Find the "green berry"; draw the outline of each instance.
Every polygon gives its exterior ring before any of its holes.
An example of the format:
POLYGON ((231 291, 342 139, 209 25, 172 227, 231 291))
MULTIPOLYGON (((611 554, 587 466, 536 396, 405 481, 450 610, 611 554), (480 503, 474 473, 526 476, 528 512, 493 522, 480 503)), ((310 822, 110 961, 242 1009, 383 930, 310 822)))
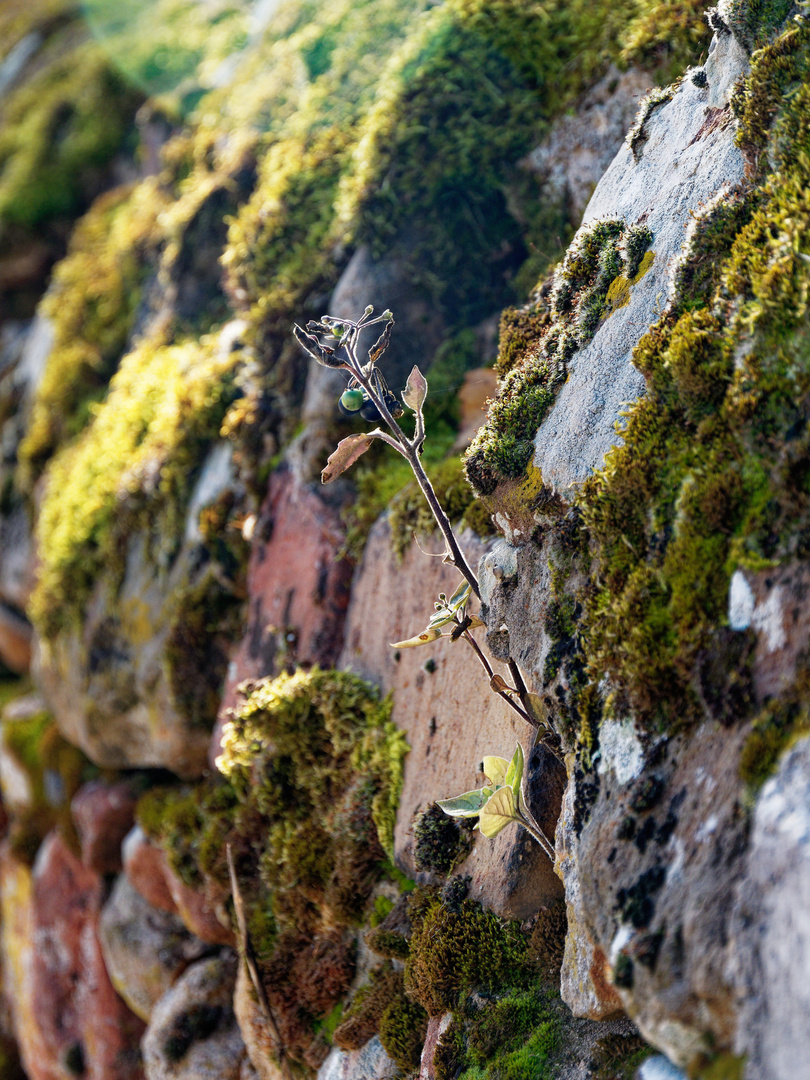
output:
POLYGON ((354 412, 358 411, 362 407, 364 400, 364 396, 362 390, 358 389, 348 389, 341 395, 340 402, 347 411, 354 412))
POLYGON ((339 338, 343 335, 344 329, 342 325, 334 325, 332 328, 332 332, 335 337, 339 338))

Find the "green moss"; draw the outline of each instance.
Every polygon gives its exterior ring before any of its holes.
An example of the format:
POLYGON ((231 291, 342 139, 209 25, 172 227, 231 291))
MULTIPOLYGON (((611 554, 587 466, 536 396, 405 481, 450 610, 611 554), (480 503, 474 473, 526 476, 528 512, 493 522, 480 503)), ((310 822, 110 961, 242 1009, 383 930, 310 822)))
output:
POLYGON ((453 866, 469 852, 470 846, 469 832, 461 829, 457 821, 447 816, 434 801, 415 818, 413 825, 414 844, 414 865, 418 871, 430 871, 440 875, 445 875, 450 872, 453 866))
POLYGON ((414 929, 405 970, 405 990, 426 1009, 429 1015, 437 1015, 457 1008, 462 997, 475 989, 493 990, 505 985, 515 985, 529 976, 526 943, 515 924, 505 923, 473 901, 466 900, 450 909, 440 899, 419 897, 408 909, 414 929))
POLYGON ((93 420, 76 442, 62 450, 52 462, 37 527, 40 560, 39 580, 31 601, 30 613, 39 632, 49 638, 79 618, 91 591, 103 570, 120 572, 119 547, 137 525, 145 531, 155 563, 165 565, 174 557, 185 525, 184 514, 194 474, 208 444, 217 436, 233 392, 233 374, 240 354, 220 351, 214 338, 168 346, 144 342, 122 360, 105 401, 95 409, 93 420))
POLYGON ((96 44, 87 42, 77 24, 73 23, 54 31, 45 44, 35 74, 11 91, 0 113, 0 222, 32 228, 56 217, 73 216, 84 208, 97 189, 97 173, 121 146, 141 98, 110 65, 96 44))
POLYGON ((741 44, 751 53, 782 27, 793 6, 792 0, 733 0, 725 6, 723 16, 726 24, 741 44))
POLYGON ((401 1001, 403 994, 403 978, 401 973, 394 971, 390 962, 373 971, 368 981, 360 987, 345 1011, 339 1025, 335 1028, 333 1040, 334 1044, 344 1050, 358 1050, 380 1031, 380 1027, 382 1016, 395 1000, 401 1001))
POLYGON ((655 71, 659 81, 669 83, 681 74, 690 63, 696 62, 700 53, 708 47, 710 35, 705 16, 712 4, 704 0, 642 0, 622 37, 621 61, 655 71))
POLYGON ((597 1042, 592 1055, 596 1070, 596 1080, 633 1080, 642 1062, 655 1051, 639 1036, 612 1034, 604 1037, 597 1042))
POLYGON ((380 1018, 379 1032, 380 1040, 387 1053, 400 1068, 407 1072, 411 1072, 419 1067, 422 1049, 427 1031, 427 1014, 420 1004, 401 993, 387 1007, 380 1018))
POLYGON ((810 731, 810 711, 801 699, 768 703, 754 720, 751 731, 745 742, 740 759, 740 776, 748 787, 750 795, 754 795, 768 778, 773 775, 784 752, 799 739, 810 731))
POLYGON ((52 322, 54 342, 42 380, 37 387, 30 421, 18 454, 24 467, 22 486, 30 491, 45 462, 59 446, 79 433, 89 421, 93 404, 100 401, 123 353, 139 302, 141 287, 147 268, 147 254, 157 241, 157 217, 166 206, 165 196, 151 179, 133 189, 121 188, 100 198, 74 231, 68 255, 56 268, 52 285, 41 310, 52 322))

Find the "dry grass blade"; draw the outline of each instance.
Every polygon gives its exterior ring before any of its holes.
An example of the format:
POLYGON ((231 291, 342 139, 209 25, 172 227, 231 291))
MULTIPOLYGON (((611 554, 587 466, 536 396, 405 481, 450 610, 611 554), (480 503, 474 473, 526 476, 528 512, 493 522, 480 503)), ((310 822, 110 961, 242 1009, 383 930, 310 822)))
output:
POLYGON ((265 989, 260 977, 255 956, 248 932, 243 899, 236 875, 231 846, 226 844, 226 853, 239 937, 246 967, 262 1011, 273 1033, 276 1042, 279 1065, 285 1080, 294 1080, 289 1064, 286 1059, 285 1052, 278 1025, 273 1014, 265 989))

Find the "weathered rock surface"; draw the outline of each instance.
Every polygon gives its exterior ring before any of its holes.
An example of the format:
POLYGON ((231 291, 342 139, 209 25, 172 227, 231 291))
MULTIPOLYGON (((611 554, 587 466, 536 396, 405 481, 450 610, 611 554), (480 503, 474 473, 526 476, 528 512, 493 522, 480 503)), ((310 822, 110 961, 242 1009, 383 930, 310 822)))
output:
POLYGON ((245 1049, 233 1011, 232 1002, 236 975, 237 957, 232 953, 223 953, 192 964, 155 1006, 142 1042, 146 1080, 239 1080, 245 1049))
POLYGON ((132 1010, 144 1020, 148 1020, 155 1005, 170 988, 191 962, 201 958, 211 948, 192 935, 177 916, 154 908, 136 891, 124 874, 117 879, 109 899, 102 909, 99 932, 106 967, 113 984, 132 1010))
MULTIPOLYGON (((205 769, 210 734, 204 725, 197 723, 178 706, 167 671, 166 649, 177 613, 177 598, 195 577, 195 567, 202 555, 196 540, 201 497, 214 502, 234 480, 232 469, 223 468, 223 455, 217 447, 210 451, 191 496, 185 531, 187 539, 168 570, 158 570, 148 551, 147 539, 142 533, 133 537, 126 552, 124 579, 117 590, 105 577, 98 581, 80 629, 65 630, 54 640, 39 639, 35 655, 36 676, 63 734, 97 764, 107 768, 164 767, 187 779, 199 776, 205 769)), ((200 680, 209 676, 209 672, 200 672, 200 680)))
POLYGON ((81 1073, 97 1080, 137 1080, 143 1075, 138 1044, 144 1026, 112 988, 96 934, 102 884, 97 875, 81 864, 56 834, 50 834, 41 847, 32 874, 7 853, 3 854, 3 940, 4 962, 15 1029, 26 1070, 32 1080, 65 1080, 81 1066, 81 1073))
POLYGON ((548 137, 527 156, 526 164, 538 173, 544 181, 543 199, 567 206, 574 221, 580 220, 595 189, 619 149, 635 116, 640 98, 651 88, 650 76, 633 68, 621 73, 613 66, 583 98, 575 110, 555 122, 548 137))
POLYGON ((177 907, 168 884, 166 860, 162 850, 148 839, 140 826, 136 824, 126 836, 122 845, 122 858, 124 871, 131 885, 153 907, 173 914, 177 914, 177 907))
POLYGON ((245 634, 231 661, 218 725, 211 743, 211 764, 217 755, 225 711, 236 702, 236 687, 243 681, 276 673, 291 664, 333 666, 342 646, 344 618, 348 604, 352 572, 350 561, 338 555, 346 534, 338 513, 289 471, 274 473, 256 522, 248 572, 249 604, 245 634))
MULTIPOLYGON (((546 779, 537 781, 537 793, 532 782, 532 764, 541 765, 540 756, 529 758, 530 731, 525 722, 489 689, 488 679, 472 650, 463 642, 440 641, 429 647, 393 651, 388 642, 408 639, 424 629, 439 591, 452 592, 458 584, 458 573, 437 559, 430 559, 412 545, 400 566, 391 551, 387 522, 383 520, 373 527, 352 594, 341 664, 393 691, 393 720, 405 731, 411 750, 405 762, 404 783, 395 835, 395 855, 411 873, 413 869, 412 817, 435 799, 451 797, 485 782, 478 765, 486 754, 511 758, 517 741, 523 742, 528 761, 528 799, 546 834, 553 835, 562 789, 553 760, 544 760, 546 779), (380 603, 380 597, 396 597, 396 602, 380 603)), ((470 895, 501 912, 522 919, 534 914, 542 903, 562 893, 547 857, 520 827, 506 829, 492 841, 479 836, 471 855, 458 870, 472 877, 470 895)), ((474 565, 486 546, 470 533, 464 535, 464 552, 474 565)))
POLYGON ((378 1037, 374 1036, 364 1047, 356 1051, 342 1051, 336 1048, 332 1050, 318 1071, 316 1080, 382 1080, 397 1073, 397 1066, 388 1056, 381 1044, 378 1037))
POLYGON ((84 785, 74 797, 71 803, 71 812, 80 839, 82 863, 99 875, 120 873, 122 867, 121 844, 132 827, 137 798, 131 784, 126 781, 111 783, 99 779, 84 785))
MULTIPOLYGON (((722 190, 730 190, 743 179, 744 162, 735 141, 735 130, 727 103, 709 102, 709 91, 684 80, 670 101, 656 108, 643 125, 647 138, 635 149, 626 142, 607 169, 585 211, 582 228, 599 219, 622 219, 629 225, 644 223, 654 234, 650 249, 655 255, 650 269, 630 290, 630 302, 617 310, 601 325, 588 345, 575 353, 567 368, 568 376, 554 404, 536 434, 534 460, 546 484, 563 493, 597 467, 617 438, 615 428, 624 405, 644 393, 644 377, 630 363, 632 349, 666 304, 690 216, 722 190)), ((748 63, 741 49, 726 58, 723 77, 727 91, 748 63)))
POLYGON ((736 1053, 747 1055, 745 1076, 751 1080, 805 1080, 810 1076, 810 1062, 799 1049, 806 1044, 810 990, 807 975, 810 965, 810 915, 806 901, 810 878, 810 741, 806 737, 785 754, 777 773, 761 790, 754 815, 746 870, 737 883, 726 978, 734 984, 740 1013, 736 1036, 736 1053))

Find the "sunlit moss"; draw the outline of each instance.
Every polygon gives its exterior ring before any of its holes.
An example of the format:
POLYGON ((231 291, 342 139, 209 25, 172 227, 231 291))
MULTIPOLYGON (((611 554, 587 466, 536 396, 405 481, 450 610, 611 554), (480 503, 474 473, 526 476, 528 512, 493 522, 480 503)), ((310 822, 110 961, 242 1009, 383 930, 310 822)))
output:
POLYGON ((54 343, 43 377, 37 387, 31 418, 18 455, 25 464, 24 486, 29 488, 49 456, 65 441, 79 433, 89 421, 91 405, 102 398, 124 350, 133 323, 148 262, 148 253, 158 240, 158 217, 168 203, 157 182, 149 180, 133 189, 125 188, 114 191, 99 199, 73 232, 69 254, 56 268, 52 287, 42 306, 42 313, 51 320, 54 330, 54 343))
POLYGON ((97 171, 108 163, 130 128, 135 110, 142 98, 129 87, 92 42, 87 42, 76 23, 55 31, 47 41, 36 73, 11 91, 0 112, 0 222, 29 227, 59 216, 71 216, 82 209, 99 190, 97 171))
MULTIPOLYGON (((285 1044, 292 1057, 305 1061, 308 1048, 346 992, 354 973, 354 929, 362 920, 392 844, 395 812, 401 785, 405 740, 390 722, 390 704, 354 674, 314 670, 248 684, 223 733, 222 777, 192 787, 154 790, 139 801, 138 817, 146 832, 162 846, 173 869, 189 884, 223 899, 231 892, 225 850, 230 844, 245 900, 250 937, 273 1007, 288 1034, 285 1044)), ((346 1038, 355 1042, 371 1022, 372 1034, 392 997, 401 997, 401 975, 379 1001, 362 1008, 362 997, 346 1019, 346 1038)))
POLYGON ((173 556, 184 524, 184 508, 191 490, 191 481, 206 446, 217 436, 233 391, 233 373, 240 354, 219 349, 213 337, 202 341, 166 346, 144 343, 123 359, 104 402, 95 408, 93 420, 75 443, 65 448, 52 462, 37 527, 40 558, 39 579, 31 601, 31 614, 40 632, 50 636, 81 615, 84 603, 102 570, 118 567, 117 545, 136 521, 151 538, 153 558, 159 563, 173 556))

